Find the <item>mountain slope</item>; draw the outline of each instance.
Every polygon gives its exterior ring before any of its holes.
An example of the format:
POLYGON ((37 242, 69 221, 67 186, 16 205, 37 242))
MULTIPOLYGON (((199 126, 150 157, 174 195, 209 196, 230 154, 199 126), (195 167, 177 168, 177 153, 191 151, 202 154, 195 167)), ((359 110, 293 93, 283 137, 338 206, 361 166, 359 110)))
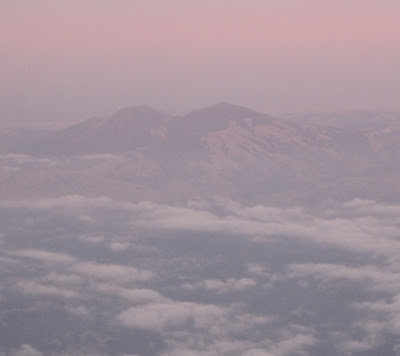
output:
POLYGON ((93 118, 54 133, 49 134, 34 144, 19 148, 23 151, 36 154, 47 155, 74 155, 104 153, 115 153, 124 152, 147 147, 157 144, 161 144, 166 140, 168 120, 173 120, 169 115, 151 108, 143 106, 138 106, 121 110, 111 117, 99 118, 93 118))
POLYGON ((254 202, 308 200, 321 200, 335 197, 396 198, 394 181, 400 177, 398 144, 400 135, 398 131, 379 128, 379 131, 325 126, 313 123, 279 119, 245 108, 225 103, 221 103, 180 116, 172 116, 147 107, 136 107, 124 109, 109 117, 91 119, 40 138, 34 144, 20 145, 15 152, 40 156, 36 165, 31 158, 22 163, 13 163, 11 158, 5 159, 3 172, 0 176, 0 193, 5 196, 77 194, 86 195, 108 195, 124 199, 169 201, 217 195, 254 202), (390 172, 391 177, 387 177, 382 172, 390 172))

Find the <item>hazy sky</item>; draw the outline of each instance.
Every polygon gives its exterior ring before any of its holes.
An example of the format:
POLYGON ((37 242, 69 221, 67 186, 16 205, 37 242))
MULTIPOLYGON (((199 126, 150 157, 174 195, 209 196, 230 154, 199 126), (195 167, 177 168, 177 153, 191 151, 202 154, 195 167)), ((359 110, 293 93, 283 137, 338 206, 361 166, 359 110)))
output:
POLYGON ((177 113, 222 101, 252 107, 267 113, 364 108, 400 108, 400 0, 184 0, 17 0, 0 0, 0 120, 35 119, 81 119, 98 114, 106 114, 124 106, 142 104, 177 113))

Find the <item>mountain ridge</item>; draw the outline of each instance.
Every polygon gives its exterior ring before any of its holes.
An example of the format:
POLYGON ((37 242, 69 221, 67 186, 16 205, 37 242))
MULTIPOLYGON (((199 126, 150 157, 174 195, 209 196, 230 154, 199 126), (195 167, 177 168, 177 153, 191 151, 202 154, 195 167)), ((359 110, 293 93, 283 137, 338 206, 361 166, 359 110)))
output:
MULTIPOLYGON (((28 152, 41 155, 52 154, 83 154, 124 152, 135 150, 139 147, 167 143, 173 141, 189 150, 191 146, 201 145, 207 139, 208 135, 234 127, 249 131, 253 130, 254 136, 262 137, 268 124, 270 128, 270 136, 279 137, 279 131, 284 135, 291 131, 291 135, 295 136, 295 130, 319 131, 319 126, 311 124, 304 125, 269 116, 251 109, 227 103, 222 102, 210 106, 192 111, 185 115, 171 115, 144 105, 123 108, 111 116, 91 118, 57 131, 48 133, 47 137, 42 137, 36 143, 20 148, 18 153, 24 153, 28 152)), ((326 134, 326 128, 321 128, 322 136, 326 134)), ((288 137, 281 136, 281 141, 288 141, 288 137)), ((332 133, 335 129, 329 129, 332 133)))
MULTIPOLYGON (((59 194, 108 195, 120 198, 157 200, 182 199, 219 195, 258 202, 284 199, 325 199, 336 196, 394 198, 396 189, 394 183, 400 176, 400 143, 400 133, 397 129, 389 130, 385 127, 376 131, 324 126, 308 122, 304 123, 270 116, 250 109, 225 103, 219 103, 178 116, 143 106, 125 108, 108 117, 92 118, 66 128, 40 136, 36 142, 19 146, 10 152, 37 157, 38 165, 18 163, 12 163, 12 158, 5 158, 5 167, 0 176, 0 193, 5 196, 33 192, 45 192, 50 195, 59 194), (386 177, 378 173, 384 169, 391 172, 392 177, 386 177), (47 167, 44 162, 57 162, 47 167)), ((30 163, 37 158, 29 158, 30 163)))

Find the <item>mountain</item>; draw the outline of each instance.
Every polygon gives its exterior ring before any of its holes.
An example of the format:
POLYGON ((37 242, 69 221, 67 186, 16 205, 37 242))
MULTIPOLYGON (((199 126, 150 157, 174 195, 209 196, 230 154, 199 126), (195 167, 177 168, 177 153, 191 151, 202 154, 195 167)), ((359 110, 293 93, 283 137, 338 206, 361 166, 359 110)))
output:
POLYGON ((391 126, 400 126, 400 111, 385 111, 363 110, 351 110, 353 111, 335 112, 320 112, 300 113, 284 115, 283 114, 282 119, 292 122, 299 122, 319 125, 335 127, 343 129, 364 130, 373 130, 379 128, 391 126))
POLYGON ((395 183, 400 176, 399 163, 400 155, 398 150, 400 133, 393 120, 388 125, 376 127, 372 125, 344 127, 340 125, 325 125, 321 115, 317 120, 300 117, 277 118, 246 108, 226 103, 219 104, 193 111, 184 116, 173 116, 145 106, 132 107, 121 110, 109 117, 93 118, 72 126, 39 137, 33 142, 15 145, 11 153, 29 155, 31 164, 12 163, 9 158, 5 164, 8 168, 0 176, 0 194, 11 197, 34 194, 50 196, 60 194, 107 195, 119 198, 136 200, 149 199, 159 201, 183 200, 217 195, 254 202, 292 203, 296 201, 321 201, 332 198, 347 199, 352 197, 397 199, 395 183))
POLYGON ((51 133, 45 137, 38 140, 33 144, 26 145, 19 148, 20 152, 27 152, 40 155, 74 155, 104 153, 119 153, 161 144, 166 140, 167 134, 167 124, 173 118, 169 115, 146 106, 135 106, 137 107, 126 108, 119 111, 114 115, 110 117, 92 118, 80 123, 59 131, 51 133))
POLYGON ((355 140, 360 142, 366 138, 359 134, 341 129, 308 123, 296 122, 274 118, 250 109, 226 103, 220 103, 209 107, 193 111, 183 116, 172 116, 145 106, 126 108, 109 117, 93 118, 59 131, 49 133, 46 137, 42 137, 33 144, 21 145, 16 149, 23 153, 35 154, 44 156, 53 155, 73 155, 111 153, 119 153, 148 150, 156 151, 175 150, 189 152, 202 150, 207 154, 218 153, 217 145, 226 150, 231 151, 238 149, 244 154, 254 151, 270 154, 276 152, 319 151, 323 149, 339 149, 350 142, 349 150, 353 148, 355 140))

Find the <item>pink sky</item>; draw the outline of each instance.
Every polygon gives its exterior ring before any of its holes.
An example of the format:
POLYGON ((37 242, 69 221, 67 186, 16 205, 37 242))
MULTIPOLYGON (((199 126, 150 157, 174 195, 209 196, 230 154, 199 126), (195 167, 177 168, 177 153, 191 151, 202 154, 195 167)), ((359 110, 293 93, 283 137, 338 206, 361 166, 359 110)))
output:
POLYGON ((270 113, 316 110, 371 109, 400 108, 400 0, 246 0, 205 0, 201 1, 181 0, 150 0, 144 1, 108 0, 2 0, 0 4, 0 76, 0 120, 24 118, 28 115, 37 118, 83 119, 94 114, 103 114, 128 105, 145 104, 174 112, 181 112, 220 101, 226 101, 255 108, 270 113))

